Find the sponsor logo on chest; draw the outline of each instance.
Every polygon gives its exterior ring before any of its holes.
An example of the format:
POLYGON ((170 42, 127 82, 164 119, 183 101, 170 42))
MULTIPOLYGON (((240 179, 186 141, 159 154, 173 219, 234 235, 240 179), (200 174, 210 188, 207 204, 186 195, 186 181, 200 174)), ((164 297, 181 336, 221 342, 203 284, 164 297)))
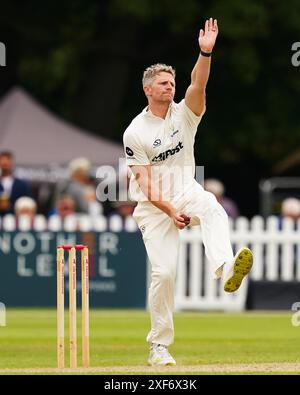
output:
POLYGON ((156 156, 152 159, 152 162, 156 162, 154 163, 160 162, 165 160, 169 157, 174 155, 180 152, 183 147, 183 143, 181 142, 179 142, 175 148, 171 149, 169 149, 163 152, 156 156))

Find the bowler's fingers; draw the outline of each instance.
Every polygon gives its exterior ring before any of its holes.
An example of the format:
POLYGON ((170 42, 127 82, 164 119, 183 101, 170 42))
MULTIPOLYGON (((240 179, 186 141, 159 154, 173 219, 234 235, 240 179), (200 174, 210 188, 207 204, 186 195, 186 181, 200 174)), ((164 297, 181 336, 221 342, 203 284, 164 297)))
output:
POLYGON ((174 219, 175 226, 180 229, 185 229, 183 228, 187 225, 186 224, 184 220, 180 215, 176 215, 174 219))
POLYGON ((209 22, 210 21, 206 20, 204 30, 205 35, 208 33, 209 29, 209 22))
POLYGON ((215 19, 214 22, 213 27, 213 31, 214 31, 218 32, 218 28, 217 19, 215 19))
POLYGON ((187 215, 183 213, 180 214, 181 218, 183 218, 184 221, 187 226, 190 222, 190 217, 187 215))
MULTIPOLYGON (((211 31, 215 32, 219 32, 218 31, 217 19, 213 19, 212 17, 207 20, 206 19, 204 33, 206 34, 211 31)), ((200 32, 201 34, 201 29, 202 30, 201 28, 200 32)), ((202 37, 201 35, 199 36, 202 37)))
POLYGON ((184 229, 185 225, 185 223, 176 219, 174 219, 175 226, 180 229, 184 229))
POLYGON ((187 226, 189 225, 190 221, 190 217, 184 214, 180 214, 175 217, 175 224, 179 229, 183 229, 187 226))

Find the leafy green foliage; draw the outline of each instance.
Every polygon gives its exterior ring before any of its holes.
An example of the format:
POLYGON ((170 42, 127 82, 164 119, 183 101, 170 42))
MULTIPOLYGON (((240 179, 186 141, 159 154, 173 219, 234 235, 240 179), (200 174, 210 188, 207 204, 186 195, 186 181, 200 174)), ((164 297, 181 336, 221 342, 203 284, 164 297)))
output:
POLYGON ((291 45, 300 38, 300 27, 298 17, 300 13, 300 3, 296 0, 281 2, 273 0, 214 0, 210 1, 184 0, 137 0, 83 1, 42 1, 31 0, 22 4, 12 1, 2 6, 1 26, 0 31, 7 43, 10 86, 17 83, 26 88, 52 109, 68 119, 86 128, 119 141, 126 126, 145 104, 140 82, 143 69, 150 64, 159 61, 173 64, 177 70, 177 100, 181 99, 189 83, 190 73, 198 55, 198 33, 206 18, 212 16, 218 19, 220 32, 214 54, 210 80, 207 89, 207 112, 200 127, 201 132, 196 142, 196 159, 199 164, 247 165, 249 156, 261 163, 266 174, 270 173, 273 165, 292 151, 300 142, 300 125, 298 113, 298 102, 300 90, 300 69, 291 65, 291 45))

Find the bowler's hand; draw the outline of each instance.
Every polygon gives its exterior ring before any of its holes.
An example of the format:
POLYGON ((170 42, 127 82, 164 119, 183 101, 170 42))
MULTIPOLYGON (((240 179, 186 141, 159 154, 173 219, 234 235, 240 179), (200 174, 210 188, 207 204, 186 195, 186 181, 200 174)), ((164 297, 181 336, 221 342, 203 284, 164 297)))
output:
POLYGON ((199 37, 199 45, 201 50, 205 52, 211 52, 215 44, 218 33, 218 29, 217 20, 212 18, 208 19, 210 20, 206 20, 205 24, 205 28, 200 30, 199 37))
POLYGON ((177 213, 179 212, 172 214, 172 218, 176 227, 179 229, 184 229, 188 224, 189 226, 190 221, 190 217, 183 213, 177 213))

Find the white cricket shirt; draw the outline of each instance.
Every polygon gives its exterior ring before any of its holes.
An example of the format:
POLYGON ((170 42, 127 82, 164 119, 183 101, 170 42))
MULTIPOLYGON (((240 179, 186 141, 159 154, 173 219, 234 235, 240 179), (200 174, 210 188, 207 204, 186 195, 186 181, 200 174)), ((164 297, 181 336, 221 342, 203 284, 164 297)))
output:
MULTIPOLYGON (((198 126, 205 111, 198 117, 186 106, 184 98, 179 104, 174 102, 170 104, 168 112, 165 119, 155 116, 146 108, 137 116, 133 120, 124 133, 123 140, 127 166, 136 165, 153 165, 153 178, 155 185, 160 185, 163 199, 170 202, 178 201, 188 192, 196 181, 195 178, 194 141, 198 126)), ((141 190, 133 174, 132 173, 129 186, 130 197, 141 204, 148 200, 141 190)))

